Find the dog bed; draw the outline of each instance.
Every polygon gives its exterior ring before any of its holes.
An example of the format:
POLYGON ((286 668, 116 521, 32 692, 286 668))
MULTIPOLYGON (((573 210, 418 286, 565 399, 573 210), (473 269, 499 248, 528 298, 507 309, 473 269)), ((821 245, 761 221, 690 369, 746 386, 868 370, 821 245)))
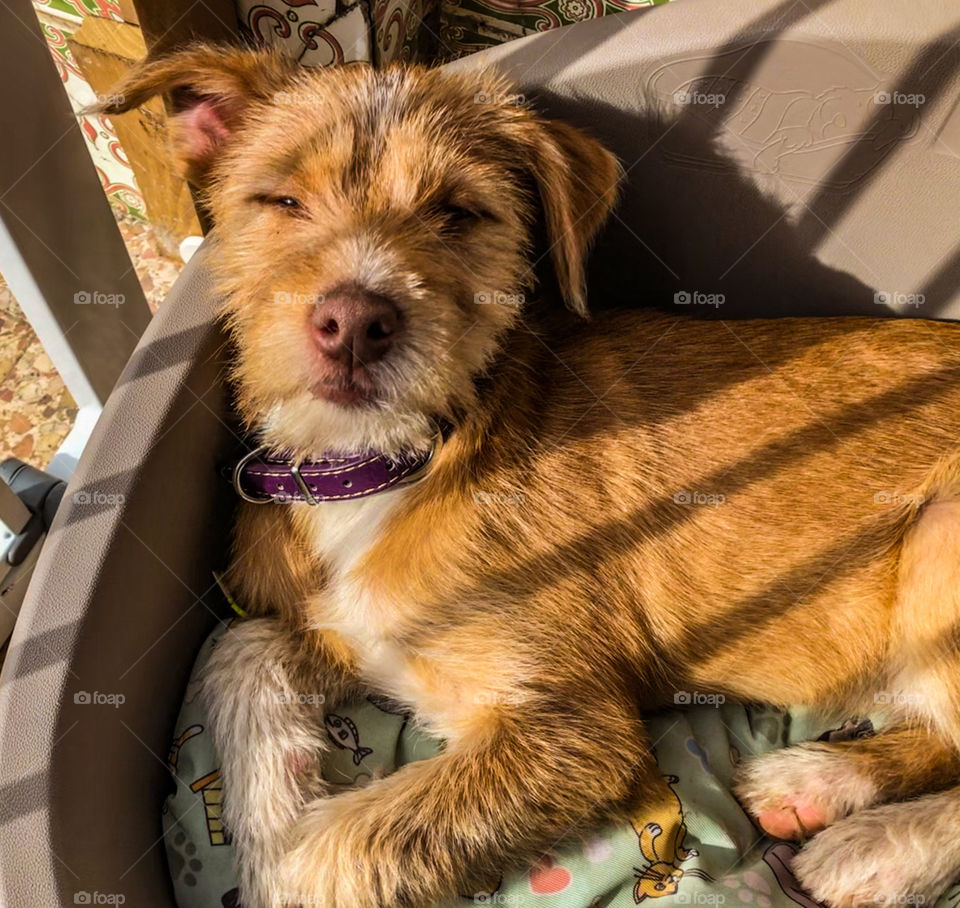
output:
MULTIPOLYGON (((840 728, 828 728, 813 715, 724 702, 722 697, 681 691, 676 697, 683 708, 651 717, 648 724, 657 759, 669 787, 670 796, 639 811, 629 824, 608 826, 564 847, 562 843, 527 872, 507 875, 442 906, 448 908, 471 903, 533 908, 584 908, 630 906, 654 898, 669 904, 720 906, 730 903, 766 908, 817 908, 818 904, 800 889, 789 868, 796 846, 762 836, 730 793, 731 774, 741 759, 804 740, 872 734, 870 719, 850 720, 840 728)), ((229 624, 219 624, 204 643, 194 667, 168 758, 172 787, 163 809, 165 842, 179 908, 239 908, 229 833, 220 820, 222 789, 218 758, 210 738, 195 679, 229 624)), ((387 700, 373 698, 340 706, 324 723, 332 743, 322 772, 334 790, 347 790, 437 753, 441 743, 420 731, 399 707, 387 700)), ((960 882, 939 901, 937 908, 959 908, 960 882)))
MULTIPOLYGON (((778 0, 685 0, 644 11, 600 18, 500 45, 452 65, 457 69, 496 64, 549 114, 589 128, 619 155, 630 172, 617 218, 595 253, 590 278, 592 304, 624 298, 671 307, 677 293, 717 289, 727 294, 721 315, 732 327, 746 316, 874 314, 959 318, 956 150, 960 77, 955 44, 960 7, 932 0, 879 6, 860 0, 789 4, 778 0), (694 87, 727 94, 719 109, 686 104, 684 121, 650 145, 645 113, 650 99, 671 111, 675 91, 694 87), (882 289, 925 295, 923 308, 885 306, 882 289), (874 102, 895 90, 927 95, 921 108, 874 102), (718 160, 714 150, 729 146, 737 161, 718 160)), ((40 557, 0 678, 0 905, 117 904, 172 908, 175 904, 159 821, 169 776, 163 762, 196 651, 213 625, 210 570, 225 563, 235 498, 228 485, 213 479, 233 446, 231 400, 222 380, 223 349, 206 243, 189 264, 144 335, 97 423, 40 557), (88 496, 120 505, 80 504, 88 496)), ((725 706, 693 708, 656 747, 665 773, 672 773, 688 826, 684 847, 702 852, 684 861, 673 902, 715 893, 731 904, 749 896, 792 905, 761 855, 771 842, 746 851, 754 831, 726 793, 728 738, 720 719, 740 736, 762 722, 725 706), (711 889, 691 871, 701 869, 745 884, 711 889), (706 755, 709 773, 686 745, 687 737, 706 755), (752 895, 750 871, 771 891, 752 895)), ((171 842, 184 833, 173 857, 179 904, 218 908, 231 885, 229 845, 211 846, 205 816, 218 797, 213 783, 206 794, 181 792, 167 807, 171 842)), ((627 850, 596 864, 558 850, 556 881, 572 883, 558 898, 581 892, 583 871, 609 904, 633 904, 634 869, 650 866, 632 829, 600 833, 627 850)), ((205 739, 196 735, 180 747, 178 775, 192 784, 216 769, 216 757, 200 758, 205 739)), ((367 770, 385 754, 359 710, 342 710, 357 726, 367 770)), ((552 894, 534 897, 527 882, 504 881, 490 902, 505 905, 507 892, 539 905, 556 904, 552 894)), ((185 716, 177 727, 178 736, 196 721, 185 716)))

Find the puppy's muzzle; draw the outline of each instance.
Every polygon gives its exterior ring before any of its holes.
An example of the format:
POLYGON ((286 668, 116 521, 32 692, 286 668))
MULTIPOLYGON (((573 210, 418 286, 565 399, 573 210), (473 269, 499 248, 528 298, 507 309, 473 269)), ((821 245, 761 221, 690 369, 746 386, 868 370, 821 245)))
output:
POLYGON ((311 320, 314 341, 319 354, 332 364, 353 368, 367 366, 383 358, 393 345, 402 327, 402 315, 395 303, 388 298, 371 292, 357 285, 352 284, 339 286, 325 296, 323 301, 315 307, 311 320))

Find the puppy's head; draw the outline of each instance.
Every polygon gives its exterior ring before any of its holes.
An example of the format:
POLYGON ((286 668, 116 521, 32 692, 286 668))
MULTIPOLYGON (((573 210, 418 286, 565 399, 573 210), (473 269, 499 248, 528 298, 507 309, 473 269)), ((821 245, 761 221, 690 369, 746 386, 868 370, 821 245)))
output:
POLYGON ((496 73, 453 74, 420 68, 373 69, 362 65, 302 70, 271 53, 199 46, 139 66, 115 91, 111 114, 132 108, 158 92, 173 91, 175 143, 188 177, 204 191, 217 229, 215 263, 238 356, 235 368, 242 414, 270 443, 305 455, 326 449, 400 451, 429 446, 433 420, 470 406, 477 376, 485 370, 507 330, 521 317, 522 301, 533 285, 532 238, 542 222, 560 293, 569 307, 585 316, 584 269, 588 247, 614 204, 619 170, 616 159, 598 143, 570 126, 541 119, 526 108, 496 73))

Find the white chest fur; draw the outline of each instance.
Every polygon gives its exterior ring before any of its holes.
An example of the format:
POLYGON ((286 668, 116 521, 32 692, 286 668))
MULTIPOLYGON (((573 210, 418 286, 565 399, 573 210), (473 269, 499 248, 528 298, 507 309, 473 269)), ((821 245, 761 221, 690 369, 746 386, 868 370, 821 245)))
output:
POLYGON ((323 503, 312 510, 314 525, 313 535, 315 551, 326 567, 328 575, 327 597, 316 625, 318 629, 335 631, 353 646, 366 679, 399 698, 409 699, 412 693, 406 680, 406 658, 392 640, 391 610, 388 603, 379 600, 357 576, 355 570, 378 540, 390 516, 402 503, 409 490, 401 487, 384 493, 353 501, 323 503))
POLYGON ((352 502, 327 502, 312 509, 314 549, 326 568, 328 582, 320 608, 315 613, 314 628, 335 632, 353 648, 363 680, 374 689, 412 707, 421 725, 449 741, 470 729, 473 716, 486 712, 489 704, 521 695, 515 684, 519 661, 484 667, 481 678, 476 671, 450 671, 444 660, 430 661, 429 652, 420 645, 413 654, 398 643, 398 603, 384 600, 374 585, 364 581, 357 569, 387 529, 390 517, 404 505, 409 489, 400 488, 352 502))

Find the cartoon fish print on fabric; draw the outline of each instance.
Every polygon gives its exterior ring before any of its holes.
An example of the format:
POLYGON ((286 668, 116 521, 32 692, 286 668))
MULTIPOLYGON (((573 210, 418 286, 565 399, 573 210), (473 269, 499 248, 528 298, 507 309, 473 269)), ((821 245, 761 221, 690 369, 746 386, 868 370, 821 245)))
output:
POLYGON ((681 880, 685 875, 713 882, 713 878, 704 871, 697 869, 682 870, 678 865, 700 854, 695 850, 686 848, 683 843, 687 834, 681 801, 672 786, 679 781, 677 776, 667 775, 666 779, 669 795, 658 805, 644 808, 643 812, 631 817, 631 823, 639 839, 640 849, 648 864, 641 868, 635 868, 636 880, 633 893, 634 899, 637 904, 647 898, 658 898, 676 894, 681 880))
POLYGON ((360 746, 358 729, 355 724, 349 717, 330 714, 325 719, 325 724, 329 737, 339 748, 351 751, 353 755, 353 761, 355 765, 359 765, 365 757, 373 753, 373 749, 360 746))
POLYGON ((712 774, 712 769, 710 765, 708 754, 693 737, 688 737, 685 743, 687 750, 694 756, 699 759, 703 771, 707 774, 712 774))

